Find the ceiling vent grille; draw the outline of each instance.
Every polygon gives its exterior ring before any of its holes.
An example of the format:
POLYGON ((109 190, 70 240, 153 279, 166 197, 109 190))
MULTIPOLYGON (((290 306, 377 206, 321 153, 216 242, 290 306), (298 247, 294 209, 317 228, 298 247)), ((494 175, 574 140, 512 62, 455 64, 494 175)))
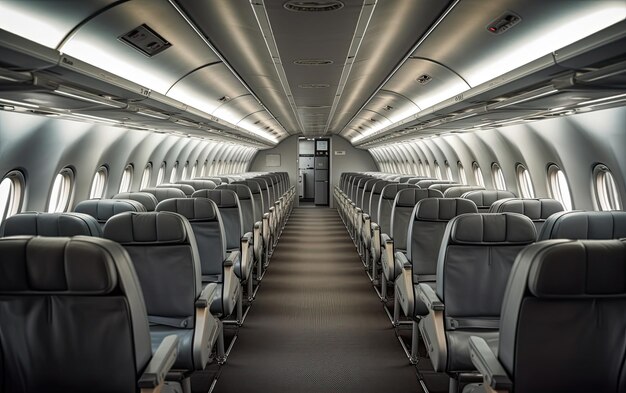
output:
POLYGON ((335 11, 340 9, 344 7, 343 2, 335 0, 336 1, 288 1, 282 6, 287 10, 295 12, 320 12, 335 11))
POLYGON ((423 85, 425 85, 429 83, 432 79, 431 75, 423 74, 416 79, 417 82, 423 85))
POLYGON ((144 23, 136 28, 117 38, 122 42, 134 48, 146 56, 151 57, 163 51, 171 46, 171 44, 144 23))
POLYGON ((331 87, 329 86, 331 85, 327 84, 309 83, 307 84, 299 84, 298 86, 299 88, 308 89, 317 89, 326 88, 331 87))
POLYGON ((324 65, 328 65, 333 64, 333 60, 321 59, 299 59, 294 61, 294 64, 299 65, 311 66, 324 65))

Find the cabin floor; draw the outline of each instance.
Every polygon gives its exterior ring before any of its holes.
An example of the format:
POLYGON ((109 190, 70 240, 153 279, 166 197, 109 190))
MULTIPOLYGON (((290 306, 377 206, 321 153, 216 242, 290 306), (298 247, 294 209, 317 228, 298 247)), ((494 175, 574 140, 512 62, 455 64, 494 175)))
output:
MULTIPOLYGON (((295 208, 272 256, 270 267, 262 282, 258 297, 254 302, 226 364, 219 370, 219 377, 213 391, 217 393, 236 392, 385 392, 423 392, 419 379, 421 365, 417 367, 409 365, 388 318, 370 283, 346 230, 334 208, 295 208)), ((447 378, 443 382, 439 374, 439 385, 447 391, 447 378)), ((430 365, 426 358, 421 363, 430 365)))

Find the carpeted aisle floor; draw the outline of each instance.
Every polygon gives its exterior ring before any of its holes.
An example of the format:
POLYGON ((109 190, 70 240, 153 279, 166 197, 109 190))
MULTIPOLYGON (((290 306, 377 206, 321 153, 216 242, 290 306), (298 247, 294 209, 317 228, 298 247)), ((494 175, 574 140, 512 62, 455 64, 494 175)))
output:
POLYGON ((350 393, 381 392, 421 392, 414 367, 409 364, 396 338, 383 309, 370 284, 354 247, 336 211, 328 208, 297 208, 293 212, 279 242, 257 296, 226 365, 222 369, 214 391, 218 393, 271 392, 315 393, 334 392, 350 393))

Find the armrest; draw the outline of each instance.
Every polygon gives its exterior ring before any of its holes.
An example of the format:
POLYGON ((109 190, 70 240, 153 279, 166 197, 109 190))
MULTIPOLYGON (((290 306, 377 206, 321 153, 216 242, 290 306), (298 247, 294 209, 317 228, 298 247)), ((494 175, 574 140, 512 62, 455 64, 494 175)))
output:
POLYGON ((363 221, 369 220, 370 219, 370 215, 366 213, 363 213, 362 217, 363 221))
POLYGON ((390 238, 388 234, 384 233, 382 234, 381 235, 381 245, 388 244, 393 244, 393 240, 390 238))
POLYGON ((485 384, 498 391, 510 391, 512 388, 512 382, 501 364, 484 339, 474 336, 470 336, 470 355, 472 362, 477 369, 483 376, 485 384))
POLYGON ((240 259, 240 252, 238 251, 233 251, 228 254, 226 259, 224 262, 224 266, 231 267, 229 266, 234 266, 236 262, 240 259))
POLYGON ((242 236, 241 240, 242 242, 244 241, 253 242, 253 233, 251 232, 247 232, 242 236))
POLYGON ((444 304, 438 297, 432 287, 427 284, 418 284, 417 294, 419 298, 426 306, 429 310, 440 311, 444 311, 444 304))
POLYGON ((178 351, 178 338, 175 334, 165 337, 157 349, 140 378, 138 382, 139 389, 154 389, 160 386, 164 381, 167 374, 172 367, 177 357, 178 351))
POLYGON ((209 307, 214 297, 217 290, 217 283, 211 283, 206 285, 195 302, 195 308, 204 308, 209 307))
POLYGON ((412 264, 408 259, 405 254, 401 252, 397 252, 396 251, 395 256, 396 263, 400 266, 405 270, 412 270, 412 264))

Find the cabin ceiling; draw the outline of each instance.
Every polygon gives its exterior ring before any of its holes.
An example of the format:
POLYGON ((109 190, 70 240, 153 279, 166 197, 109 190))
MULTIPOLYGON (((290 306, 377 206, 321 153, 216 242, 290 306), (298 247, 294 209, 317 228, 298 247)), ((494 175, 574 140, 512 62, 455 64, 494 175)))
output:
POLYGON ((259 148, 268 148, 291 135, 318 136, 337 133, 363 149, 397 140, 456 132, 624 105, 626 89, 626 3, 622 0, 571 1, 511 0, 490 1, 470 0, 431 1, 425 0, 321 0, 313 1, 259 0, 134 0, 53 1, 3 0, 0 5, 0 108, 116 124, 120 126, 234 141, 259 148), (136 29, 144 24, 166 42, 163 50, 147 56, 121 39, 126 33, 143 38, 136 29), (520 21, 497 35, 488 30, 502 17, 520 21))

